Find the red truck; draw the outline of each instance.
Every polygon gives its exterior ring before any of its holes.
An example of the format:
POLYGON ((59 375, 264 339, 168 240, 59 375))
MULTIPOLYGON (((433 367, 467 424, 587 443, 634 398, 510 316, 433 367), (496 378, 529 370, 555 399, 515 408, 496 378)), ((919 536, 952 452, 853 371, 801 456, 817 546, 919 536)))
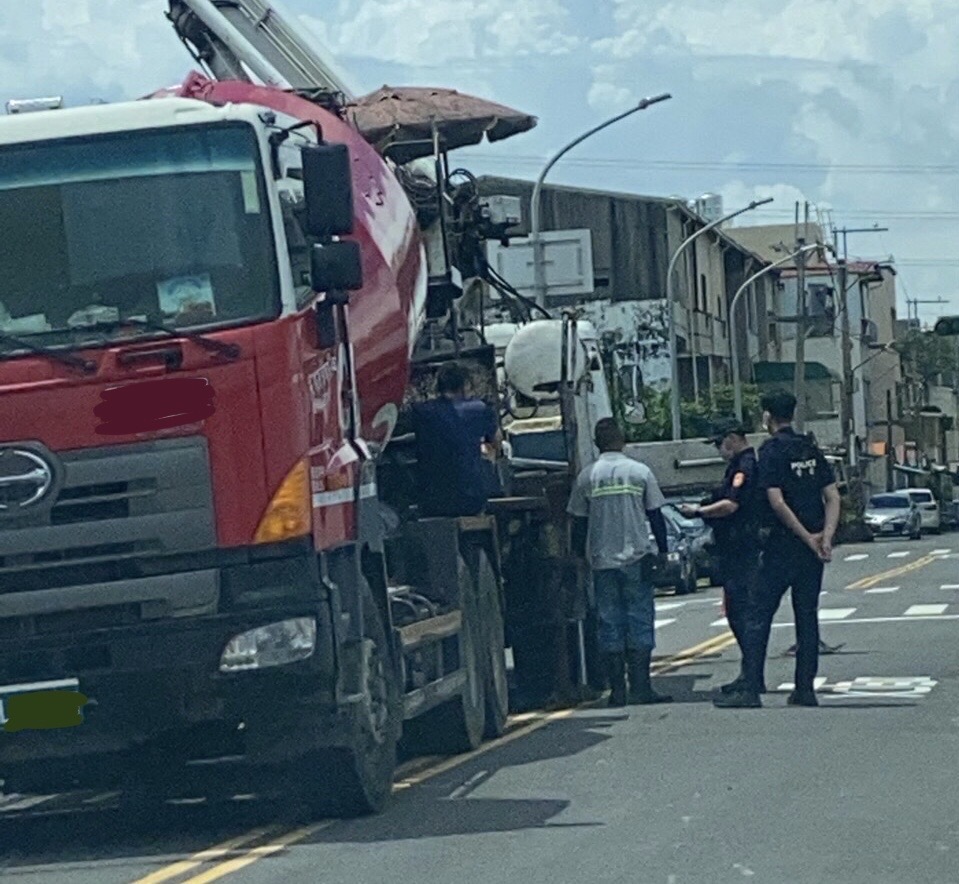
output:
MULTIPOLYGON (((409 401, 429 392, 429 376, 444 359, 463 358, 496 390, 493 350, 483 344, 421 347, 422 330, 447 288, 433 286, 416 215, 394 171, 339 113, 297 90, 192 75, 184 86, 143 101, 8 116, 0 125, 0 495, 0 776, 7 792, 119 787, 135 798, 296 787, 318 812, 361 813, 379 808, 389 795, 403 722, 416 722, 435 750, 460 752, 503 730, 508 712, 501 585, 503 525, 492 518, 410 519, 411 451, 403 423, 409 401)), ((528 496, 507 504, 515 528, 545 503, 528 496)))

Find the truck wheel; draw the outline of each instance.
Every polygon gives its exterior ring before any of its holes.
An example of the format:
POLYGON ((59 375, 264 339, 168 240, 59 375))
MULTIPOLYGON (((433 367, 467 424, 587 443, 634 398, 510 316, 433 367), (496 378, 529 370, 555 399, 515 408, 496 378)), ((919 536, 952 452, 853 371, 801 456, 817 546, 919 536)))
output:
POLYGON ((363 637, 365 648, 365 676, 364 699, 352 708, 350 716, 350 738, 348 747, 321 750, 309 759, 301 776, 307 805, 315 815, 351 817, 377 812, 382 809, 391 794, 400 728, 400 697, 396 674, 389 653, 384 625, 368 584, 362 579, 363 637))
POLYGON ((484 654, 486 645, 474 583, 465 562, 459 560, 459 578, 462 591, 462 627, 459 637, 460 667, 466 677, 461 695, 443 704, 424 718, 422 728, 416 728, 423 732, 429 752, 437 754, 456 754, 475 750, 482 741, 486 719, 485 663, 484 654))
POLYGON ((487 738, 494 738, 504 734, 509 711, 509 695, 505 653, 505 629, 497 577, 485 550, 479 550, 474 578, 485 637, 484 646, 485 726, 484 733, 487 738))

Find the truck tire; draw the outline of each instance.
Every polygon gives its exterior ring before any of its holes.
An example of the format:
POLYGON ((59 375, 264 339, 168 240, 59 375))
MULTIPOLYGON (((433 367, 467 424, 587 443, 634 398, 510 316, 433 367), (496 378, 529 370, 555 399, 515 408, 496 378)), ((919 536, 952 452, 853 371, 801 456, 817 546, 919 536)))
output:
POLYGON ((347 747, 320 750, 309 757, 299 772, 304 801, 312 814, 322 816, 356 817, 380 811, 391 795, 401 723, 400 691, 387 643, 385 628, 368 584, 362 579, 363 640, 366 644, 366 681, 363 700, 350 710, 350 741, 347 747))
POLYGON ((489 739, 501 736, 505 732, 509 709, 509 698, 508 679, 505 656, 505 629, 500 597, 498 580, 486 550, 479 550, 475 563, 474 577, 485 640, 483 644, 485 697, 486 702, 484 735, 489 739))
POLYGON ((464 561, 459 559, 459 577, 462 601, 462 627, 459 635, 460 667, 465 675, 465 683, 461 694, 424 716, 412 730, 417 748, 430 754, 457 754, 474 750, 481 744, 486 723, 485 657, 486 639, 483 630, 474 582, 464 561))

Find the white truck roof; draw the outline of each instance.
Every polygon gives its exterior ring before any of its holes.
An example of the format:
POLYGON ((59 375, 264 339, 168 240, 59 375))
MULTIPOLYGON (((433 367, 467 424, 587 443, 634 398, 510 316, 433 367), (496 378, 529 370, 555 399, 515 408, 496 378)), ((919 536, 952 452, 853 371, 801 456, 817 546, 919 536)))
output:
POLYGON ((58 110, 47 110, 0 117, 0 145, 136 130, 158 129, 175 126, 207 124, 229 121, 241 121, 256 124, 263 109, 252 105, 226 105, 219 107, 198 100, 169 97, 156 99, 88 106, 58 110))

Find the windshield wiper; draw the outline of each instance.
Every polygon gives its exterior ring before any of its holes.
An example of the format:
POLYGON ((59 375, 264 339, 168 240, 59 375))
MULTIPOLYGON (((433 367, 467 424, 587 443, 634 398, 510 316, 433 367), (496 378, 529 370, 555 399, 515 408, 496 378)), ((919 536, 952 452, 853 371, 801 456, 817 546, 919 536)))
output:
POLYGON ((138 318, 126 318, 113 320, 101 320, 80 326, 76 331, 91 331, 121 328, 140 328, 144 330, 163 334, 173 337, 182 337, 192 341, 208 351, 218 353, 230 359, 237 359, 241 354, 241 348, 236 344, 224 342, 217 339, 208 337, 200 333, 187 330, 171 328, 161 324, 138 318))
POLYGON ((97 363, 56 349, 48 348, 8 334, 0 331, 0 344, 6 344, 49 359, 85 373, 91 373, 97 370, 97 363))

